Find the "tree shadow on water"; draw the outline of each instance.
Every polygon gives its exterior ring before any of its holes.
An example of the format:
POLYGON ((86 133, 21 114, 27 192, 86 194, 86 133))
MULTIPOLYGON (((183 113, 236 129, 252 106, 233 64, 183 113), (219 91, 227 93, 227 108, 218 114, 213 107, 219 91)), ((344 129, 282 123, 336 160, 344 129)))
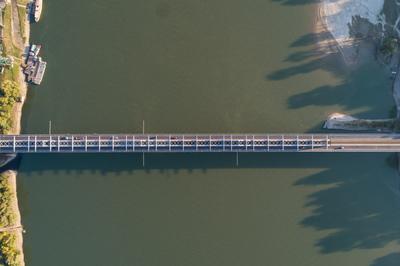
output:
POLYGON ((388 100, 391 101, 391 96, 389 75, 383 71, 381 66, 374 62, 374 46, 371 42, 360 40, 355 44, 341 49, 335 48, 330 32, 323 30, 317 33, 309 33, 302 36, 295 40, 290 46, 298 50, 286 56, 288 57, 283 60, 291 65, 268 74, 266 78, 273 81, 278 81, 291 78, 295 76, 308 74, 320 70, 327 72, 337 78, 337 82, 321 85, 303 92, 290 96, 287 101, 288 107, 292 109, 297 109, 312 106, 341 106, 341 109, 361 117, 380 118, 384 112, 382 109, 386 108, 388 100), (357 62, 354 58, 358 51, 357 62), (347 59, 347 63, 343 58, 343 53, 347 59), (374 76, 377 78, 370 78, 374 76))
POLYGON ((292 109, 297 109, 309 106, 333 106, 338 105, 347 112, 355 112, 355 110, 364 110, 359 112, 355 115, 365 118, 378 118, 380 113, 387 112, 382 110, 382 108, 386 108, 388 99, 390 99, 389 88, 382 88, 382 79, 371 80, 366 77, 366 74, 369 70, 369 66, 361 66, 358 70, 344 79, 341 83, 334 86, 330 85, 323 85, 306 92, 301 93, 291 96, 288 100, 288 106, 292 109))
MULTIPOLYGON (((290 78, 297 75, 307 74, 320 69, 328 71, 340 77, 345 74, 340 66, 344 65, 342 61, 338 52, 327 52, 322 49, 309 49, 311 50, 299 51, 288 55, 288 57, 283 61, 291 63, 302 63, 297 65, 282 69, 276 71, 267 75, 268 79, 277 81, 290 78)), ((319 34, 308 34, 311 36, 304 36, 299 39, 292 44, 292 46, 299 45, 303 42, 305 46, 310 44, 305 44, 318 37, 319 34), (306 39, 310 38, 310 40, 306 39)))
MULTIPOLYGON (((328 187, 312 193, 308 196, 306 207, 311 208, 312 213, 301 221, 301 225, 321 231, 326 231, 327 235, 318 240, 315 245, 322 254, 329 254, 339 252, 347 252, 357 249, 374 249, 383 248, 390 243, 400 243, 400 195, 398 189, 398 180, 394 182, 397 172, 392 168, 375 166, 378 156, 370 154, 350 157, 351 164, 334 164, 335 166, 316 174, 298 180, 294 185, 307 187, 324 186, 328 187)), ((388 256, 376 259, 372 265, 398 265, 399 254, 392 254, 388 256)))
POLYGON ((320 2, 320 0, 272 0, 272 2, 277 2, 282 4, 283 5, 288 5, 293 6, 298 5, 315 4, 320 2))
POLYGON ((400 252, 396 253, 391 253, 383 257, 376 259, 372 265, 373 266, 392 266, 399 265, 400 263, 400 252))

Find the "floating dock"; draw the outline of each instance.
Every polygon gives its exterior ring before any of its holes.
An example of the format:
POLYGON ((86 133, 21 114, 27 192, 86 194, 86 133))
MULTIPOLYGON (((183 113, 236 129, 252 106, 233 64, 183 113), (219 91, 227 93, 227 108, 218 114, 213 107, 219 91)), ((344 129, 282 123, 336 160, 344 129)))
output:
POLYGON ((43 79, 43 78, 46 68, 47 63, 44 61, 42 59, 39 55, 39 53, 41 49, 41 45, 34 45, 34 44, 30 47, 26 61, 26 64, 23 71, 26 76, 28 82, 30 82, 37 85, 40 85, 43 79))
POLYGON ((41 84, 46 68, 47 63, 43 61, 41 57, 40 56, 37 63, 37 67, 35 67, 35 71, 32 76, 32 83, 39 85, 41 84))

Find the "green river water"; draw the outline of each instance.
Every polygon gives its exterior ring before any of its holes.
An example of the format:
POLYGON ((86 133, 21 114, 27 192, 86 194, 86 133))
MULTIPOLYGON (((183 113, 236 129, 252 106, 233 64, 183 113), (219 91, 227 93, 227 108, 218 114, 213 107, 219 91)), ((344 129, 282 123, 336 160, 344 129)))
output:
MULTIPOLYGON (((24 236, 24 248, 27 265, 38 266, 70 265, 99 266, 105 265, 122 266, 137 265, 160 266, 351 265, 397 265, 400 258, 400 198, 398 178, 391 154, 243 154, 238 168, 233 154, 148 155, 143 169, 141 155, 37 155, 23 156, 19 166, 18 190, 23 223, 27 232, 24 236)), ((319 132, 323 121, 331 112, 343 112, 361 117, 383 118, 388 116, 394 105, 391 95, 389 75, 371 60, 353 69, 347 69, 339 55, 322 53, 315 44, 317 38, 324 38, 324 34, 313 34, 317 11, 315 1, 287 0, 256 0, 252 1, 226 0, 107 0, 85 1, 46 1, 42 21, 32 27, 32 41, 43 44, 43 55, 48 62, 47 74, 41 86, 31 87, 23 116, 23 133, 45 133, 50 119, 55 133, 108 133, 141 132, 143 119, 146 123, 146 132, 255 132, 319 132)))

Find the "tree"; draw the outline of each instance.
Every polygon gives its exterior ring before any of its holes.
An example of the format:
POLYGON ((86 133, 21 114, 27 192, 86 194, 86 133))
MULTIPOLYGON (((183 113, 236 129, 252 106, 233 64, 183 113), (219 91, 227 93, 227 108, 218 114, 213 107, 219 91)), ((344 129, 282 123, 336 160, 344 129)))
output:
POLYGON ((390 36, 384 38, 380 51, 385 55, 391 55, 397 51, 398 47, 398 39, 394 37, 388 37, 390 36))

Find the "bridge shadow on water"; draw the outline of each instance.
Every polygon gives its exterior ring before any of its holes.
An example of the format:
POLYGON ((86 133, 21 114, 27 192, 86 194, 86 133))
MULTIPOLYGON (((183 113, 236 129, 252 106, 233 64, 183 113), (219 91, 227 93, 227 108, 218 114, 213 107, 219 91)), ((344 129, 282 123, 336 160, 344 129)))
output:
POLYGON ((379 157, 381 161, 386 156, 386 165, 393 169, 395 168, 394 154, 390 156, 382 154, 358 153, 278 153, 240 153, 237 161, 236 153, 198 153, 194 154, 186 153, 174 153, 170 154, 156 153, 151 153, 145 154, 145 163, 143 166, 143 157, 141 153, 137 154, 128 153, 102 154, 32 154, 19 156, 13 161, 1 169, 1 171, 10 170, 16 170, 21 173, 28 175, 33 174, 37 175, 44 171, 56 173, 69 170, 79 174, 85 171, 91 172, 116 173, 122 172, 135 173, 135 171, 160 171, 160 172, 173 170, 180 171, 185 171, 223 169, 290 169, 329 168, 343 162, 359 158, 379 157), (20 168, 22 159, 29 161, 28 165, 24 164, 20 168), (332 160, 334 160, 334 165, 332 165, 332 160))
MULTIPOLYGON (((142 166, 141 155, 124 154, 80 155, 34 155, 24 156, 23 160, 28 159, 28 164, 23 163, 20 172, 28 178, 32 175, 39 179, 42 172, 74 176, 79 177, 80 173, 92 173, 106 175, 110 173, 126 176, 130 178, 148 173, 185 172, 189 177, 192 171, 204 171, 205 173, 214 169, 229 169, 238 168, 245 175, 247 170, 257 169, 264 170, 269 168, 278 169, 299 169, 299 176, 303 169, 318 169, 313 174, 293 179, 293 186, 301 188, 308 187, 312 189, 321 188, 309 193, 304 207, 311 208, 312 213, 299 222, 302 227, 331 232, 315 242, 315 248, 323 254, 341 253, 359 249, 370 250, 382 248, 389 244, 400 243, 400 198, 398 178, 395 167, 396 155, 374 154, 290 154, 276 153, 274 154, 240 154, 239 159, 239 166, 236 168, 236 154, 152 154, 146 155, 146 167, 142 166)), ((399 253, 394 253, 377 259, 373 262, 373 266, 392 265, 398 265, 399 253)))

